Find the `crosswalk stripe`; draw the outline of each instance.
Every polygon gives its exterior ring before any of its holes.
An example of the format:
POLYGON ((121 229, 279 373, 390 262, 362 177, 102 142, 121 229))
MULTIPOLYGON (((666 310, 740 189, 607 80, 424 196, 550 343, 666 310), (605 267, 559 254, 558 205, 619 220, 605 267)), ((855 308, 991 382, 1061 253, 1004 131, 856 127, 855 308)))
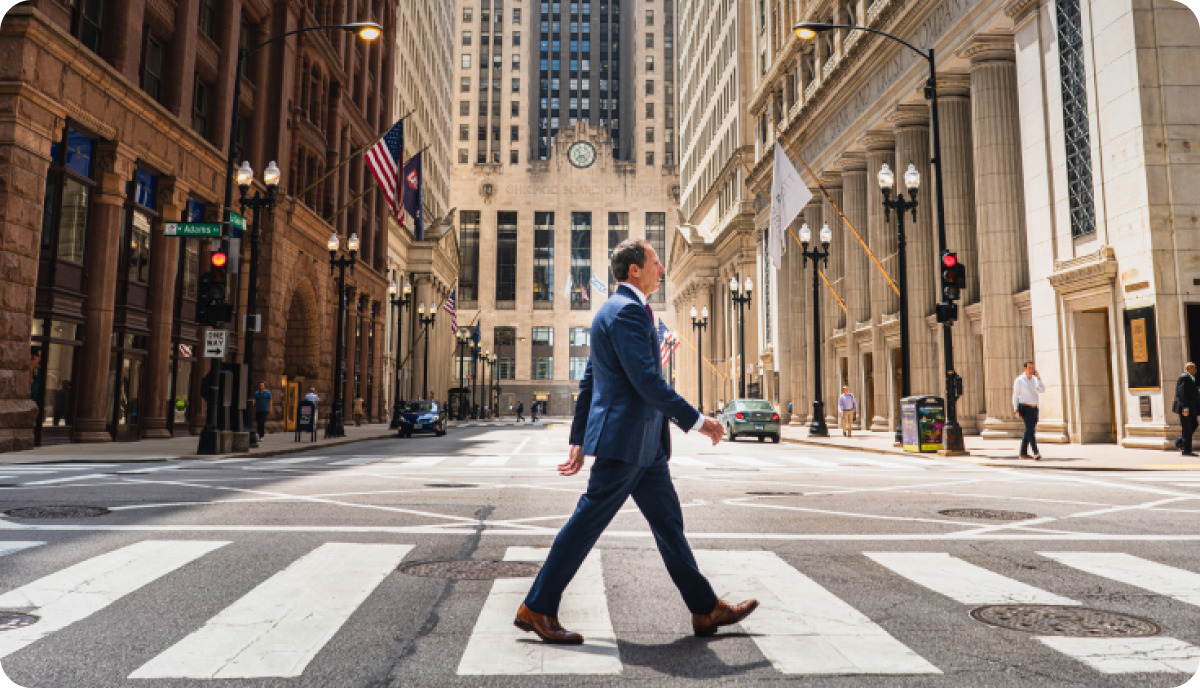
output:
POLYGON ((505 466, 511 457, 507 456, 485 456, 473 460, 467 465, 470 467, 501 467, 505 466))
POLYGON ((1157 673, 1194 673, 1200 665, 1200 649, 1180 640, 1167 637, 1120 638, 1089 638, 1049 636, 1036 638, 1039 642, 1104 674, 1157 673))
POLYGON ((136 670, 129 678, 200 678, 234 679, 299 676, 308 664, 366 598, 414 546, 408 545, 326 543, 313 550, 236 601, 202 627, 136 670))
POLYGON ((864 555, 913 582, 961 603, 974 605, 1021 604, 1076 605, 1076 601, 1055 595, 962 560, 945 553, 868 553, 864 555))
POLYGON ((40 617, 38 622, 28 626, 6 630, 0 637, 0 657, 5 657, 55 632, 89 616, 128 594, 228 543, 224 541, 180 541, 146 540, 87 560, 30 583, 0 596, 0 609, 32 613, 40 617))
POLYGON ((859 456, 845 458, 845 465, 850 465, 861 464, 899 470, 918 470, 917 466, 895 460, 888 460, 871 458, 859 456))
POLYGON ((443 456, 424 456, 414 458, 403 463, 406 466, 429 467, 442 463, 449 457, 443 456))
POLYGON ((672 456, 670 460, 672 464, 680 466, 701 467, 709 467, 713 465, 711 462, 704 461, 688 456, 672 456))
POLYGON ((736 456, 726 456, 722 457, 725 461, 735 464, 752 467, 777 467, 777 464, 750 457, 736 456))
POLYGON ((298 457, 268 461, 263 463, 275 465, 290 465, 315 461, 328 458, 324 456, 301 456, 303 457, 298 457))
POLYGON ((696 550, 695 555, 698 563, 718 592, 725 593, 732 599, 758 598, 761 607, 739 624, 779 672, 789 674, 941 674, 940 670, 918 655, 856 609, 789 565, 773 552, 745 551, 696 550))
POLYGON ((3 556, 21 551, 27 549, 45 544, 45 542, 37 541, 0 541, 0 556, 3 556))
POLYGON ((836 462, 808 457, 790 456, 783 455, 774 457, 788 463, 820 468, 829 468, 842 466, 842 464, 836 462))
MULTIPOLYGON (((559 612, 566 626, 584 636, 585 645, 549 645, 514 627, 513 619, 533 582, 531 578, 498 579, 494 582, 460 662, 457 674, 463 675, 619 674, 622 668, 613 627, 608 610, 603 577, 600 551, 593 550, 564 593, 559 612)), ((549 550, 510 546, 505 557, 506 561, 543 561, 549 550)))
POLYGON ((1193 605, 1200 606, 1200 574, 1122 553, 1064 552, 1039 552, 1039 554, 1082 571, 1137 587, 1193 605))
POLYGON ((336 466, 358 466, 378 462, 383 460, 387 457, 379 456, 367 456, 363 457, 357 457, 335 462, 329 465, 336 466))

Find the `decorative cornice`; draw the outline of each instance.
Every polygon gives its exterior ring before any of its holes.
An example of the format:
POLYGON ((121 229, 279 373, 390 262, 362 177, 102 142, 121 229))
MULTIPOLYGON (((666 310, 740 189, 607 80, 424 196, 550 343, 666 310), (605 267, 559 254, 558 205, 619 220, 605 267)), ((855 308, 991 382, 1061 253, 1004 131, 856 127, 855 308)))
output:
POLYGON ((1118 263, 1115 257, 1115 250, 1110 246, 1105 246, 1097 252, 1065 261, 1055 261, 1055 273, 1050 276, 1049 280, 1053 288, 1062 295, 1115 283, 1118 272, 1118 263))
POLYGON ((989 62, 1002 61, 1015 62, 1015 44, 1014 37, 1010 34, 993 34, 977 34, 955 53, 959 57, 971 60, 972 69, 977 65, 989 62))
POLYGON ((894 125, 897 130, 910 128, 929 127, 929 107, 924 104, 901 104, 887 117, 888 121, 894 125))
POLYGON ((843 153, 841 160, 841 166, 843 170, 843 174, 849 174, 861 172, 866 172, 867 168, 865 153, 860 151, 850 151, 843 153))
POLYGON ((1040 0, 1012 0, 1005 8, 1005 13, 1016 23, 1020 23, 1035 9, 1040 5, 1040 0))
POLYGON ((937 79, 937 88, 939 98, 969 98, 971 82, 969 74, 959 73, 948 73, 946 74, 938 74, 937 79))

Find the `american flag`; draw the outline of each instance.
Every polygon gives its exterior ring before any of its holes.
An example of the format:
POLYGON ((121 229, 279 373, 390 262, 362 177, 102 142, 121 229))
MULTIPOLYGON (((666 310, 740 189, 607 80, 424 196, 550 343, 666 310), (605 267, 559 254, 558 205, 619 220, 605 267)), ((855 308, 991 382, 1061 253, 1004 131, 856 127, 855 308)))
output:
POLYGON ((377 142, 365 153, 364 157, 389 204, 398 223, 403 224, 404 215, 403 192, 399 182, 399 173, 403 158, 404 145, 403 120, 400 120, 377 142))
POLYGON ((455 288, 445 302, 444 307, 445 311, 449 313, 451 318, 451 333, 456 336, 458 332, 456 304, 456 293, 457 289, 455 288))
POLYGON ((661 366, 665 367, 669 362, 671 355, 680 347, 681 343, 675 333, 670 330, 662 319, 659 319, 658 336, 660 343, 661 366))

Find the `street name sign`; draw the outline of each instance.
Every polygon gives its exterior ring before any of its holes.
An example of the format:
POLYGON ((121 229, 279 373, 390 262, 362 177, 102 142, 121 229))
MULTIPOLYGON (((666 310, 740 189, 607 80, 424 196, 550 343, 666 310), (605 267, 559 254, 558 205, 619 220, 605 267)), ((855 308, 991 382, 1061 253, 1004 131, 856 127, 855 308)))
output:
POLYGON ((219 238, 221 235, 221 223, 216 223, 169 222, 164 224, 164 236, 197 237, 202 237, 219 238))
POLYGON ((226 356, 228 344, 228 330, 212 329, 206 331, 205 335, 204 358, 216 358, 220 359, 226 356))

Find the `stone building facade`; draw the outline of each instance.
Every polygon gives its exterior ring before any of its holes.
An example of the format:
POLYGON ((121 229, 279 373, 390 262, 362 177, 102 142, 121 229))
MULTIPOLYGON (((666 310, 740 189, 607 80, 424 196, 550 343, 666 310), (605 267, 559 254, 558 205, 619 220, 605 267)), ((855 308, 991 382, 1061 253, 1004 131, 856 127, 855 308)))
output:
MULTIPOLYGON (((907 222, 912 393, 942 395, 941 328, 934 319, 939 264, 929 103, 924 99, 928 62, 898 43, 860 31, 835 30, 802 42, 790 30, 800 20, 865 25, 936 51, 946 244, 966 265, 968 280, 953 333, 955 366, 965 383, 957 414, 965 432, 1003 438, 1020 434, 1011 404, 1012 382, 1025 360, 1034 360, 1046 384, 1038 432, 1043 441, 1168 448, 1179 429, 1171 410, 1174 380, 1185 362, 1200 355, 1200 299, 1189 273, 1198 256, 1192 223, 1200 193, 1190 180, 1199 163, 1189 144, 1196 131, 1193 103, 1200 91, 1195 65, 1200 36, 1195 15, 1178 3, 1161 0, 949 0, 912 4, 898 0, 768 1, 755 14, 756 87, 748 109, 757 119, 754 168, 757 185, 769 189, 777 130, 811 167, 811 175, 792 157, 816 196, 794 225, 829 226, 834 232, 828 277, 845 310, 821 287, 822 319, 815 334, 806 316, 784 323, 791 353, 775 351, 782 376, 781 407, 806 408, 813 398, 812 341, 822 340, 823 395, 828 408, 842 383, 859 393, 863 426, 886 430, 896 425, 900 367, 898 298, 836 212, 839 207, 890 275, 896 275, 897 221, 885 222, 876 174, 886 162, 901 176, 911 162, 922 175, 917 218, 907 222)), ((793 316, 810 313, 812 268, 802 271, 793 250, 778 275, 778 297, 793 316)), ((767 228, 769 210, 760 202, 757 227, 767 228)))
MULTIPOLYGON (((385 2, 286 2, 279 0, 67 3, 37 0, 13 8, 0 25, 5 119, 0 132, 0 151, 12 180, 0 193, 0 229, 5 253, 0 371, 0 450, 23 448, 41 442, 133 440, 198 432, 206 419, 201 394, 203 328, 195 322, 197 277, 207 266, 210 241, 164 235, 166 221, 220 221, 237 51, 300 27, 363 21, 379 22, 386 36, 396 35, 396 6, 385 2)), ((364 164, 351 163, 310 189, 326 170, 388 129, 393 119, 394 39, 365 43, 350 32, 317 30, 278 41, 253 54, 244 68, 234 156, 260 172, 274 159, 282 172, 281 195, 272 217, 263 223, 256 307, 264 322, 248 373, 242 367, 241 313, 245 313, 250 237, 232 240, 230 286, 237 302, 232 349, 222 366, 232 375, 231 398, 244 380, 265 380, 280 403, 303 387, 315 387, 328 405, 333 383, 337 291, 325 242, 336 231, 344 248, 352 232, 362 239, 356 270, 348 277, 347 400, 363 395, 371 418, 383 415, 382 366, 388 259, 387 204, 377 191, 333 217, 373 181, 364 164)), ((241 423, 236 414, 220 414, 222 424, 236 429, 241 423)), ((283 403, 276 404, 269 427, 283 423, 283 403)))

